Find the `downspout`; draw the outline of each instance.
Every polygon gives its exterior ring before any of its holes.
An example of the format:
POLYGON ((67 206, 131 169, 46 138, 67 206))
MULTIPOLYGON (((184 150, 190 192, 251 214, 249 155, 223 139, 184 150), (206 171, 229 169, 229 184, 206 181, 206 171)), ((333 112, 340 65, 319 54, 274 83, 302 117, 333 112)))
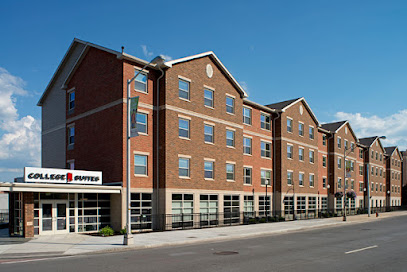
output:
POLYGON ((159 229, 163 228, 162 227, 161 220, 158 220, 159 216, 159 181, 160 183, 159 176, 160 178, 159 169, 160 171, 159 162, 160 149, 159 146, 159 131, 160 123, 159 125, 160 99, 160 91, 159 93, 160 87, 160 79, 164 76, 164 72, 159 64, 158 68, 161 72, 160 76, 157 80, 157 85, 156 112, 157 115, 156 120, 156 211, 157 221, 159 221, 159 229))
POLYGON ((273 215, 275 218, 276 214, 276 175, 277 168, 276 165, 276 135, 275 124, 276 120, 280 117, 280 112, 277 112, 277 117, 273 119, 273 133, 272 131, 273 137, 273 215))

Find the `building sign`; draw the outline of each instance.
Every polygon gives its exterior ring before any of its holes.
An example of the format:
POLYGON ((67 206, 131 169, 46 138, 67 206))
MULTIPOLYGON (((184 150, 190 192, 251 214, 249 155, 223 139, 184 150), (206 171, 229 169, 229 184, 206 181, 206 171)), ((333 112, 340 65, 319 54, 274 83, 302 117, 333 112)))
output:
POLYGON ((137 125, 137 112, 138 108, 139 96, 130 98, 130 136, 129 136, 130 138, 138 136, 137 125))
POLYGON ((46 168, 42 168, 24 167, 24 182, 48 183, 71 184, 102 185, 102 172, 97 171, 86 171, 78 170, 60 169, 46 168))

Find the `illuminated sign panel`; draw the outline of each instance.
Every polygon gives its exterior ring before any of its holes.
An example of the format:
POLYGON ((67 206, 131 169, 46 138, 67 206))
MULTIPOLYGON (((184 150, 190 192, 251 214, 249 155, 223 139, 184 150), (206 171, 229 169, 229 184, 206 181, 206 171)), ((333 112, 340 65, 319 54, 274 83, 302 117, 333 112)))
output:
POLYGON ((102 184, 102 172, 96 171, 89 171, 77 170, 63 169, 43 168, 25 167, 24 170, 24 182, 47 183, 70 184, 100 185, 102 184))

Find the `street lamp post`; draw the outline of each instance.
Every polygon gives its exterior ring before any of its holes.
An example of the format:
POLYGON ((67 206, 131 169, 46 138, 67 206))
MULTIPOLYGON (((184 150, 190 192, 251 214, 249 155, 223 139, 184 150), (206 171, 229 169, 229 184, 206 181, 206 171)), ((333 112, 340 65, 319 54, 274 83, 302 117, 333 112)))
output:
POLYGON ((126 216, 126 233, 124 236, 123 245, 131 245, 135 243, 132 236, 131 227, 131 206, 130 202, 131 196, 130 171, 130 145, 131 147, 130 141, 131 137, 130 130, 130 110, 131 104, 130 106, 131 92, 131 84, 144 69, 148 66, 152 64, 160 64, 164 62, 164 58, 161 56, 157 56, 147 64, 132 78, 127 80, 127 133, 126 137, 127 139, 126 143, 127 147, 126 155, 127 159, 126 187, 126 209, 127 207, 126 216))
POLYGON ((266 208, 266 222, 268 222, 268 204, 269 206, 268 197, 268 189, 269 179, 265 179, 266 187, 266 196, 265 200, 266 208))

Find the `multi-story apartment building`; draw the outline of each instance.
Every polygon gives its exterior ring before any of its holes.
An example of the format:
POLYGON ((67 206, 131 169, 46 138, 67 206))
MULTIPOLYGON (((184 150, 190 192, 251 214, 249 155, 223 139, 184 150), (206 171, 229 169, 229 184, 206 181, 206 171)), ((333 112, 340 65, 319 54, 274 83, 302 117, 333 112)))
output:
POLYGON ((319 122, 304 98, 290 100, 267 105, 268 107, 277 111, 279 115, 275 120, 275 146, 276 150, 275 154, 276 168, 276 211, 284 210, 284 214, 291 214, 294 208, 299 214, 307 212, 315 213, 317 208, 318 188, 318 167, 319 163, 318 150, 318 132, 319 122))
POLYGON ((385 157, 386 163, 386 185, 387 189, 386 194, 386 206, 388 207, 401 206, 402 177, 402 156, 397 146, 387 147, 385 149, 386 153, 385 157))
POLYGON ((370 206, 376 208, 384 207, 386 202, 386 169, 385 154, 385 150, 381 142, 379 137, 375 136, 376 137, 371 137, 358 139, 365 149, 364 160, 366 169, 367 169, 365 177, 366 188, 365 201, 365 206, 367 206, 367 190, 370 190, 370 206))
POLYGON ((344 208, 342 198, 335 198, 336 192, 354 191, 357 195, 347 203, 351 209, 367 207, 367 188, 371 189, 371 203, 374 208, 393 204, 386 204, 386 189, 391 191, 388 201, 400 206, 400 166, 401 156, 396 147, 387 149, 388 165, 385 164, 385 151, 378 137, 358 139, 349 123, 344 121, 320 125, 319 121, 304 98, 293 99, 264 106, 249 100, 243 89, 212 51, 167 62, 154 64, 127 54, 75 39, 71 45, 38 103, 42 110, 42 167, 102 171, 104 186, 82 186, 51 184, 36 186, 22 183, 12 188, 0 184, 0 188, 22 194, 11 193, 10 208, 17 207, 20 212, 12 221, 10 232, 28 236, 56 233, 96 231, 106 224, 119 230, 125 226, 127 189, 125 181, 127 176, 126 146, 127 138, 127 80, 136 77, 130 86, 130 97, 139 96, 138 113, 133 116, 139 135, 130 139, 131 226, 133 230, 144 229, 166 229, 239 223, 245 217, 284 216, 288 219, 318 216, 318 212, 344 208), (385 169, 390 175, 386 185, 385 169), (60 225, 49 225, 56 220, 60 225), (23 227, 16 227, 23 220, 23 227))
MULTIPOLYGON (((359 187, 358 180, 359 173, 357 159, 358 155, 358 139, 348 121, 341 121, 339 122, 329 123, 320 125, 322 128, 330 132, 329 143, 329 155, 330 177, 329 184, 331 185, 330 190, 331 196, 333 196, 338 192, 353 191, 358 192, 359 187)), ((329 207, 339 209, 343 207, 342 198, 336 198, 330 197, 330 203, 329 207)), ((356 201, 359 199, 350 199, 348 205, 352 210, 360 206, 360 202, 356 201)))

